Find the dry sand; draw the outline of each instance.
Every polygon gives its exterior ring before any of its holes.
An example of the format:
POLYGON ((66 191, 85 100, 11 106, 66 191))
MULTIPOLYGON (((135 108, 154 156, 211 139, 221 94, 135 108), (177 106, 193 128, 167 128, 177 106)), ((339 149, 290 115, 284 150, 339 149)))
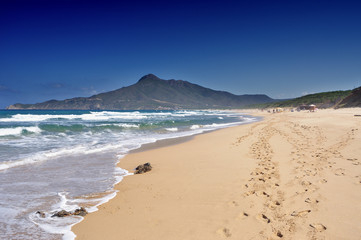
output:
POLYGON ((139 163, 151 162, 153 170, 145 174, 129 176, 115 187, 119 191, 117 196, 109 202, 100 206, 100 210, 85 217, 86 219, 72 228, 78 239, 175 240, 180 240, 240 239, 361 239, 361 118, 353 115, 361 113, 361 109, 345 109, 341 110, 321 110, 315 113, 303 112, 290 112, 274 114, 254 112, 265 116, 265 120, 257 123, 234 127, 196 136, 192 140, 175 145, 130 154, 120 161, 119 166, 132 171, 139 163))

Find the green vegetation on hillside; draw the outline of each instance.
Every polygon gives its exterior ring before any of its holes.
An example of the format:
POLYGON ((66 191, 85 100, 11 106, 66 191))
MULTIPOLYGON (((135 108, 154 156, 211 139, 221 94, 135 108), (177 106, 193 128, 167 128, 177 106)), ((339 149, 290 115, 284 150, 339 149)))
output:
POLYGON ((361 87, 359 87, 352 90, 351 94, 346 97, 335 106, 337 108, 357 107, 361 107, 361 87))
POLYGON ((317 106, 319 108, 327 108, 335 106, 338 102, 342 101, 343 99, 351 94, 351 90, 347 90, 345 91, 335 91, 312 94, 307 95, 293 99, 283 101, 271 102, 273 103, 257 104, 251 105, 248 107, 253 108, 266 108, 287 107, 297 107, 301 105, 308 105, 313 104, 317 106))

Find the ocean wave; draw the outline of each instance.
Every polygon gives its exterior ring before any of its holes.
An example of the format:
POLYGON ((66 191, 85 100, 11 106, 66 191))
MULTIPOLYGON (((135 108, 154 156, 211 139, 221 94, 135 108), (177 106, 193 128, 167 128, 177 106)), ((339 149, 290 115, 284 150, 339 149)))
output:
POLYGON ((172 132, 177 132, 178 130, 179 129, 175 127, 173 128, 165 128, 165 130, 172 132))
POLYGON ((56 158, 62 156, 67 156, 80 153, 87 154, 95 153, 111 149, 113 149, 120 146, 111 146, 113 145, 108 146, 100 147, 92 149, 86 146, 79 145, 71 148, 65 148, 55 149, 47 151, 39 152, 31 156, 26 157, 22 159, 11 161, 1 162, 0 165, 0 170, 3 170, 11 168, 29 164, 33 164, 45 161, 56 158))
POLYGON ((121 123, 117 123, 113 124, 100 124, 95 126, 109 127, 113 127, 114 126, 124 128, 138 128, 140 127, 139 124, 135 124, 121 123))
POLYGON ((199 129, 200 127, 200 125, 193 125, 189 128, 192 130, 199 129))
POLYGON ((138 120, 150 118, 180 117, 184 117, 204 115, 224 115, 224 113, 215 111, 189 111, 183 110, 185 111, 153 112, 145 112, 133 111, 135 112, 108 111, 94 112, 79 114, 16 114, 9 117, 4 118, 0 118, 0 122, 39 122, 53 120, 60 120, 64 119, 69 120, 98 121, 119 120, 138 120))
POLYGON ((243 120, 239 122, 223 123, 215 123, 202 126, 205 128, 209 128, 218 129, 232 126, 236 126, 242 124, 250 123, 255 121, 258 119, 254 118, 240 118, 243 120))
POLYGON ((32 164, 48 160, 56 157, 62 155, 68 155, 78 151, 83 148, 79 146, 71 149, 56 149, 48 151, 40 152, 28 157, 23 158, 18 160, 1 162, 0 165, 0 170, 4 170, 10 168, 16 167, 29 164, 32 164))
POLYGON ((64 119, 69 120, 73 120, 96 121, 105 121, 115 119, 135 120, 144 119, 148 116, 133 112, 129 112, 125 113, 119 112, 113 112, 110 114, 107 112, 96 112, 94 113, 79 114, 58 115, 60 114, 55 115, 49 114, 18 114, 14 115, 10 118, 0 118, 0 122, 39 122, 53 120, 60 120, 64 119))
POLYGON ((21 159, 9 161, 4 161, 0 162, 0 171, 7 169, 24 165, 39 163, 41 162, 60 157, 71 156, 80 154, 84 155, 101 153, 102 152, 116 152, 122 155, 127 153, 131 150, 141 147, 141 145, 154 142, 158 140, 158 139, 151 136, 138 137, 138 138, 123 140, 123 141, 100 144, 96 141, 86 144, 86 143, 75 146, 63 148, 54 149, 46 151, 39 152, 21 159))
POLYGON ((99 123, 101 124, 95 123, 96 124, 88 123, 84 123, 84 121, 81 125, 81 123, 71 124, 63 123, 65 124, 59 124, 43 123, 39 125, 40 129, 49 133, 62 133, 69 132, 67 133, 74 132, 90 132, 88 131, 96 132, 100 132, 106 130, 113 130, 132 129, 136 129, 140 128, 140 124, 120 123, 99 123))
POLYGON ((26 133, 40 133, 42 131, 39 127, 35 126, 36 127, 24 127, 6 128, 0 128, 0 136, 20 135, 26 133))

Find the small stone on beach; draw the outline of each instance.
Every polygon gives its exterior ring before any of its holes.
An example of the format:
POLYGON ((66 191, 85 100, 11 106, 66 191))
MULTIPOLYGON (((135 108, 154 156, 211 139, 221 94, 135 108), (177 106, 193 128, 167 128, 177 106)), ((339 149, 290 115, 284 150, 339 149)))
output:
POLYGON ((84 216, 89 213, 87 211, 84 207, 80 207, 82 208, 77 209, 73 212, 69 212, 65 210, 62 210, 54 213, 51 217, 65 217, 74 215, 79 216, 84 216))
POLYGON ((152 170, 152 167, 150 163, 149 162, 142 165, 137 166, 135 170, 137 170, 133 173, 136 174, 141 174, 152 170))
POLYGON ((60 210, 62 211, 59 211, 52 215, 51 217, 64 217, 72 215, 71 213, 65 210, 60 210))
POLYGON ((82 207, 80 208, 75 210, 73 214, 74 215, 84 216, 88 213, 86 209, 82 207))

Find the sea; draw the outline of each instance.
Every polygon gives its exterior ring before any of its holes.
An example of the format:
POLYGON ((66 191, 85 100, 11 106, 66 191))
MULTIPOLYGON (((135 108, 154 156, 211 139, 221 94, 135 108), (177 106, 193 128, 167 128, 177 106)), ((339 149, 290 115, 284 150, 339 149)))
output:
POLYGON ((139 148, 143 145, 161 140, 190 136, 222 128, 254 122, 260 119, 237 112, 227 111, 108 111, 22 110, 0 110, 0 239, 37 239, 41 240, 64 239, 74 239, 75 235, 71 230, 72 226, 82 220, 82 216, 73 216, 61 218, 51 216, 56 212, 61 210, 72 211, 80 207, 85 207, 88 212, 97 211, 97 207, 113 198, 117 193, 114 189, 114 185, 118 183, 125 177, 132 174, 128 170, 117 167, 117 163, 130 151, 139 148))

